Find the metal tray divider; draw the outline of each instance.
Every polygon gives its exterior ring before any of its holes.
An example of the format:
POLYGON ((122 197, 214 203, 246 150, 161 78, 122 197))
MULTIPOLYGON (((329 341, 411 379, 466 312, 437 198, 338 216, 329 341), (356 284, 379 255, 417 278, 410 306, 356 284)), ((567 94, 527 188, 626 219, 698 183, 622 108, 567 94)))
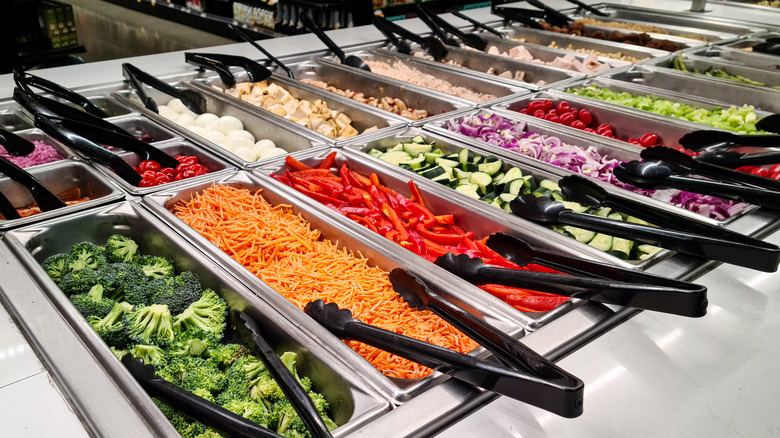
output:
MULTIPOLYGON (((421 272, 416 257, 379 236, 371 235, 369 231, 359 229, 357 225, 315 204, 293 190, 260 173, 239 172, 232 177, 220 181, 224 184, 238 183, 253 190, 260 188, 272 204, 284 203, 291 206, 316 228, 323 230, 323 238, 333 241, 331 234, 335 233, 340 246, 345 246, 354 251, 361 249, 360 253, 372 260, 372 265, 390 264, 421 272)), ((413 383, 406 387, 400 387, 383 375, 355 352, 319 325, 315 324, 296 307, 277 292, 262 295, 262 299, 285 314, 300 314, 303 319, 300 325, 301 329, 320 339, 332 339, 332 348, 342 357, 349 357, 349 367, 371 382, 376 389, 396 403, 404 403, 427 389, 447 379, 443 374, 437 373, 413 383)), ((173 215, 165 206, 168 202, 184 193, 188 194, 201 189, 205 186, 192 184, 176 192, 161 193, 145 197, 143 203, 147 208, 190 241, 196 244, 199 250, 220 264, 239 281, 254 290, 260 287, 262 281, 213 244, 173 215)), ((468 309, 482 315, 493 324, 514 336, 521 336, 525 332, 515 316, 501 308, 496 308, 483 302, 484 294, 473 294, 472 286, 447 272, 424 273, 426 280, 440 285, 446 290, 452 290, 452 284, 459 286, 472 293, 461 292, 457 287, 451 296, 468 309)), ((479 357, 487 357, 487 351, 480 347, 471 353, 479 357)), ((308 151, 310 155, 318 152, 308 151)))
MULTIPOLYGON (((83 213, 82 216, 97 215, 104 217, 115 216, 126 221, 128 216, 135 221, 141 221, 163 235, 165 239, 182 249, 189 264, 195 262, 195 268, 208 269, 220 284, 218 291, 231 293, 231 298, 225 297, 230 302, 238 298, 243 310, 257 313, 260 308, 263 317, 272 319, 276 325, 285 326, 287 334, 335 373, 345 362, 325 346, 321 339, 313 338, 305 330, 295 330, 303 324, 298 317, 284 314, 277 308, 268 309, 268 303, 220 267, 215 266, 209 258, 196 250, 171 227, 137 202, 124 202, 101 210, 83 213)), ((27 268, 38 285, 46 294, 51 302, 94 355, 98 362, 114 380, 122 392, 139 410, 142 417, 166 431, 166 436, 179 436, 155 405, 151 399, 124 367, 54 282, 49 278, 22 242, 45 230, 50 221, 35 228, 20 229, 11 233, 4 239, 6 243, 27 268)), ((358 413, 333 434, 337 437, 344 436, 380 415, 391 407, 388 399, 381 396, 363 376, 340 373, 350 387, 350 392, 354 399, 358 413), (358 403, 371 403, 372 406, 357 408, 358 403)), ((121 223, 113 226, 121 227, 121 223)))

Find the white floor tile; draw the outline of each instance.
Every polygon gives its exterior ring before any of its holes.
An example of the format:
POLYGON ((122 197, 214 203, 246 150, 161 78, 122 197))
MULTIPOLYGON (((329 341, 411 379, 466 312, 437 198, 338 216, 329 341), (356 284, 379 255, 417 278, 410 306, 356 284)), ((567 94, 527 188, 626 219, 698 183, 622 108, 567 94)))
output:
POLYGON ((6 310, 0 305, 0 388, 36 374, 44 371, 44 369, 24 337, 14 323, 6 310))

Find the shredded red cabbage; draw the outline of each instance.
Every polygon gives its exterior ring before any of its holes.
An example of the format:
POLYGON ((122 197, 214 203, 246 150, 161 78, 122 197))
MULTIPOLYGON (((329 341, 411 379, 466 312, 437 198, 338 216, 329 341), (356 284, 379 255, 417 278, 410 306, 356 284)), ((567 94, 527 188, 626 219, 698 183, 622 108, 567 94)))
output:
POLYGON ((445 124, 449 130, 558 166, 614 185, 629 190, 669 203, 717 220, 725 220, 747 208, 747 204, 706 195, 676 190, 650 190, 638 188, 617 180, 611 171, 620 164, 619 160, 603 156, 592 146, 585 149, 578 146, 565 144, 557 137, 547 136, 531 131, 526 131, 526 122, 507 120, 493 113, 484 115, 465 117, 459 120, 450 120, 445 124))

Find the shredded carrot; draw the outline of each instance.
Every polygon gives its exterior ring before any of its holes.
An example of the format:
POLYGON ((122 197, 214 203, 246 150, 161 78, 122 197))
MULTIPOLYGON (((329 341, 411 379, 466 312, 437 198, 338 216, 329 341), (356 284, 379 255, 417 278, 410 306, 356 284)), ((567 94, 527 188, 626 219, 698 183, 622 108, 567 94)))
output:
MULTIPOLYGON (((271 206, 258 192, 253 194, 249 190, 220 185, 214 185, 187 201, 182 201, 173 208, 176 216, 192 227, 302 310, 308 302, 318 299, 336 303, 341 307, 351 310, 355 318, 367 323, 463 353, 467 353, 478 346, 475 342, 431 312, 412 310, 393 290, 386 271, 368 265, 368 260, 327 240, 320 240, 320 232, 312 229, 302 217, 293 213, 291 206, 281 205, 271 206)), ((345 342, 385 375, 404 379, 421 378, 433 371, 416 363, 355 341, 345 342)))

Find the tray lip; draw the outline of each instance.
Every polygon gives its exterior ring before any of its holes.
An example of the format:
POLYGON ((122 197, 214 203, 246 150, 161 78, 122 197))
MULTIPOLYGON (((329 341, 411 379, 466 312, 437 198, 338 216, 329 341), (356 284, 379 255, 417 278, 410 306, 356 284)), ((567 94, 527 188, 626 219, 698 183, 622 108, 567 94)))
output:
MULTIPOLYGON (((30 172, 35 176, 38 172, 42 173, 50 170, 55 171, 61 171, 68 168, 76 167, 87 174, 91 178, 103 184, 109 189, 109 193, 102 197, 76 204, 18 219, 8 220, 0 220, 0 233, 16 228, 52 219, 56 219, 63 216, 111 203, 125 198, 125 194, 114 181, 105 179, 100 177, 100 173, 83 161, 76 159, 68 159, 55 162, 30 167, 30 172)), ((0 179, 7 180, 7 177, 0 177, 0 179)))
MULTIPOLYGON (((358 225, 352 223, 304 198, 293 190, 264 175, 257 168, 254 172, 241 171, 215 182, 223 184, 229 184, 235 182, 263 187, 267 190, 273 190, 277 195, 298 205, 300 210, 329 223, 337 228, 339 232, 349 234, 363 245, 371 248, 390 260, 407 268, 412 268, 407 251, 403 251, 368 230, 360 230, 358 225)), ((202 184, 190 184, 176 191, 163 192, 145 197, 142 202, 145 207, 190 241, 197 244, 198 249, 215 261, 222 264, 223 268, 250 289, 264 283, 258 278, 213 244, 173 215, 165 206, 168 200, 187 190, 202 186, 202 184)), ((443 374, 437 372, 406 388, 400 388, 345 344, 338 344, 338 349, 350 369, 363 375, 378 390, 396 404, 401 404, 447 379, 443 374)), ((496 309, 485 306, 477 308, 505 325, 517 326, 511 334, 515 336, 524 332, 520 323, 502 309, 496 309)), ((286 314, 297 312, 304 316, 300 310, 282 296, 274 291, 265 301, 273 306, 284 308, 286 314)), ((317 324, 312 324, 309 318, 305 317, 300 329, 307 331, 313 331, 319 339, 330 339, 334 336, 317 324)), ((436 272, 426 277, 435 281, 463 281, 447 273, 436 272)), ((471 353, 483 358, 487 353, 481 346, 471 353)), ((310 155, 318 152, 309 151, 310 155)))
MULTIPOLYGON (((37 234, 46 230, 46 226, 57 222, 53 220, 30 227, 22 228, 6 233, 3 240, 10 248, 58 313, 66 320, 68 325, 91 352, 97 351, 96 361, 112 378, 116 378, 118 374, 122 383, 132 396, 127 396, 126 391, 120 390, 123 395, 137 406, 149 406, 143 411, 146 421, 169 423, 160 411, 154 407, 151 398, 126 370, 77 310, 72 306, 56 284, 49 278, 18 235, 37 234)), ((343 373, 333 367, 344 363, 340 357, 320 344, 307 331, 297 330, 296 343, 303 339, 309 341, 309 345, 300 345, 310 351, 313 344, 318 352, 314 355, 343 378, 350 385, 350 392, 357 391, 374 401, 374 405, 358 416, 352 418, 334 432, 334 436, 343 436, 392 409, 391 401, 377 391, 362 376, 343 373), (323 362, 322 355, 328 356, 323 362)), ((275 307, 265 308, 267 303, 221 267, 214 266, 209 258, 198 251, 188 251, 191 259, 196 253, 195 262, 212 271, 228 287, 257 308, 263 308, 263 312, 273 312, 292 328, 296 323, 275 307)), ((182 247, 193 249, 193 245, 141 204, 139 200, 127 201, 82 213, 82 216, 109 215, 119 212, 124 208, 132 210, 134 217, 147 223, 170 238, 177 240, 182 247)))

